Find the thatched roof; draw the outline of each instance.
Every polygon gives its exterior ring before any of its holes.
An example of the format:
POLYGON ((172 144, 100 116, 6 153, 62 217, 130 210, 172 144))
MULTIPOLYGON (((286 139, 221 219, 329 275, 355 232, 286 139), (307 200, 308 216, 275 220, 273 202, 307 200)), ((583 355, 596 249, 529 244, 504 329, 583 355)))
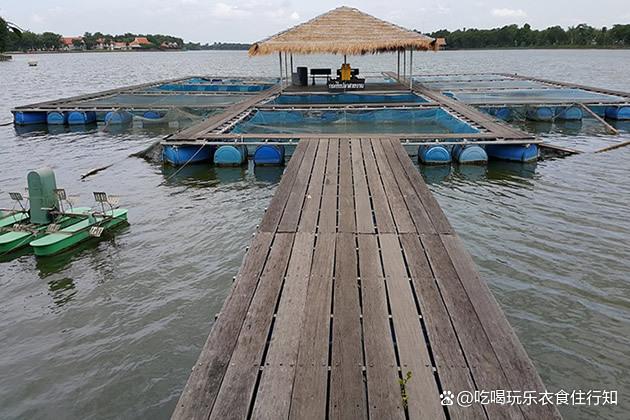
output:
POLYGON ((412 48, 416 50, 437 50, 440 45, 439 41, 419 33, 379 19, 353 8, 343 6, 332 10, 316 17, 311 20, 284 31, 252 45, 249 51, 250 55, 264 55, 279 52, 284 52, 300 54, 308 54, 319 53, 357 55, 402 50, 412 48))

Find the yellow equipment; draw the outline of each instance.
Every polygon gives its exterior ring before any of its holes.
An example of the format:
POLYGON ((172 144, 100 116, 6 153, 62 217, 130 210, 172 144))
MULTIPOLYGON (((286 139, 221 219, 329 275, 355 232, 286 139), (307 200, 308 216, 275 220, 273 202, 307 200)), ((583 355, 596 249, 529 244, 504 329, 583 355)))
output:
POLYGON ((345 63, 347 64, 342 64, 341 69, 341 73, 340 78, 341 76, 341 81, 346 82, 350 81, 352 77, 352 71, 350 65, 350 64, 345 63))

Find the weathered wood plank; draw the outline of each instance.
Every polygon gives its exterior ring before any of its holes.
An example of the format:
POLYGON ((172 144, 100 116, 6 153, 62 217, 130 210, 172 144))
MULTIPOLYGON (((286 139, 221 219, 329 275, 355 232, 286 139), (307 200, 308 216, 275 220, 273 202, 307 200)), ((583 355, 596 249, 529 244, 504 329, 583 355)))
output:
POLYGON ((367 418, 366 393, 362 370, 363 362, 362 333, 361 329, 357 265, 355 235, 339 233, 337 239, 335 269, 333 318, 332 327, 332 363, 331 367, 330 414, 330 419, 356 419, 367 418))
POLYGON ((253 410, 252 417, 259 419, 276 419, 287 418, 289 413, 292 389, 296 367, 299 341, 304 318, 304 309, 307 295, 308 279, 311 268, 314 240, 314 233, 296 233, 292 251, 281 296, 279 302, 274 326, 253 410))
POLYGON ((280 232, 293 232, 297 231, 298 222, 302 211, 307 187, 308 187, 310 178, 313 168, 316 152, 318 148, 318 142, 312 141, 307 141, 307 149, 293 184, 277 229, 280 232))
POLYGON ((294 183, 298 171, 300 167, 306 151, 308 142, 300 142, 296 148, 282 177, 282 179, 261 221, 259 230, 262 232, 275 232, 285 207, 294 183))
POLYGON ((396 232, 394 221, 388 202, 388 196, 386 196, 376 162, 370 139, 362 139, 362 150, 368 183, 375 215, 377 229, 381 233, 391 233, 396 232))
POLYGON ((407 176, 404 168, 400 162, 393 149, 391 142, 386 140, 381 142, 384 153, 394 176, 394 180, 398 183, 399 188, 418 233, 435 233, 434 227, 421 201, 417 195, 407 176))
POLYGON ((416 228, 410 216, 409 211, 389 165, 386 158, 381 145, 381 140, 372 139, 371 142, 382 181, 396 226, 398 233, 409 233, 416 232, 416 228))
POLYGON ((352 157, 351 161, 355 200, 355 208, 356 228, 358 233, 374 233, 375 229, 366 176, 361 147, 361 140, 357 139, 351 139, 351 151, 352 157))
POLYGON ((309 280, 303 327, 300 338, 297 369, 292 396, 290 418, 298 420, 308 418, 321 419, 326 418, 327 409, 328 365, 333 276, 335 252, 335 234, 328 234, 324 233, 317 236, 311 273, 309 280))
POLYGON ((322 198, 318 231, 324 233, 335 233, 337 230, 337 198, 338 176, 339 139, 330 139, 329 144, 326 166, 326 172, 324 180, 323 194, 322 198))
POLYGON ((328 147, 329 142, 326 140, 317 140, 318 147, 306 197, 304 202, 304 206, 297 231, 304 232, 316 232, 318 222, 320 205, 321 201, 328 147))
POLYGON ((338 203, 339 210, 338 213, 338 228, 339 232, 348 233, 352 233, 356 232, 355 216, 354 193, 352 174, 352 169, 350 151, 350 139, 341 139, 339 153, 340 157, 339 162, 339 180, 338 203))
MULTIPOLYGON (((426 329, 441 386, 444 391, 450 391, 455 393, 461 391, 474 391, 476 388, 456 334, 453 328, 450 317, 440 294, 424 250, 418 236, 414 234, 403 234, 400 238, 426 329)), ((466 420, 472 418, 485 418, 486 414, 480 404, 474 404, 469 407, 463 407, 456 404, 446 407, 451 419, 466 420)))
POLYGON ((445 418, 445 412, 440 403, 439 392, 423 331, 415 304, 397 234, 380 234, 379 236, 388 293, 392 312, 392 316, 396 337, 402 377, 406 376, 407 372, 411 372, 412 378, 407 382, 406 387, 408 398, 408 410, 410 419, 438 419, 445 418))
POLYGON ((173 419, 207 419, 214 403, 245 317, 265 263, 273 236, 269 233, 259 232, 255 237, 247 253, 231 292, 224 304, 219 318, 214 325, 195 365, 172 416, 173 419))
POLYGON ((361 282, 364 340, 368 397, 368 405, 370 418, 379 419, 405 419, 404 407, 399 382, 398 365, 396 359, 392 334, 390 327, 384 276, 383 276, 376 235, 358 235, 359 271, 361 282))
POLYGON ((247 416, 259 369, 272 321, 276 303, 280 293, 293 243, 293 233, 280 233, 275 235, 274 241, 265 267, 241 330, 226 373, 212 411, 211 419, 243 418, 247 416))
MULTIPOLYGON (((464 289, 448 255, 442 243, 439 235, 421 235, 421 240, 439 288, 446 307, 449 312, 455 331, 458 337, 476 383, 479 388, 484 390, 511 389, 509 383, 490 343, 473 305, 464 289)), ((494 404, 485 408, 491 410, 502 418, 518 419, 523 417, 520 407, 494 404)))
MULTIPOLYGON (((486 283, 481 280, 470 255, 457 235, 440 235, 440 239, 469 298, 485 331, 506 375, 511 388, 515 390, 528 390, 541 392, 546 389, 526 352, 486 283)), ((526 418, 531 419, 546 419, 561 418, 556 405, 544 405, 534 404, 520 406, 526 418)))
POLYGON ((441 233, 449 233, 453 232, 452 226, 433 195, 422 178, 417 168, 414 166, 407 153, 398 140, 390 139, 394 151, 398 157, 401 164, 405 169, 408 178, 416 193, 420 199, 429 217, 433 223, 436 232, 441 233))

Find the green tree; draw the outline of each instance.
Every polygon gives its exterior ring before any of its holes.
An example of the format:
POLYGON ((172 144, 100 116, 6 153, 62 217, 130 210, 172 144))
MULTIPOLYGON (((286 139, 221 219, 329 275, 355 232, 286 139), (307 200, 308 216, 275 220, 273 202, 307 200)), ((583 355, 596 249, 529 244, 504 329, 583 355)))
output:
POLYGON ((20 37, 23 31, 16 25, 10 22, 8 22, 1 17, 0 18, 0 53, 6 51, 11 42, 12 35, 20 37))

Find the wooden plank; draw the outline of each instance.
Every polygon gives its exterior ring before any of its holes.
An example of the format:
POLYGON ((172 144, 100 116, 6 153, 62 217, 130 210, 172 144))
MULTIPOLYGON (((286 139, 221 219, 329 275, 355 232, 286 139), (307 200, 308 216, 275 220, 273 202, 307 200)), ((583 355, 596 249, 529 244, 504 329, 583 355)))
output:
POLYGON ((278 306, 275 322, 252 414, 252 418, 271 419, 287 418, 289 413, 292 388, 295 374, 300 336, 303 323, 305 305, 314 244, 314 233, 296 233, 295 239, 283 289, 278 306))
MULTIPOLYGON (((528 390, 541 392, 546 389, 535 367, 526 352, 486 283, 481 280, 475 267, 474 263, 457 235, 441 235, 440 240, 450 258, 463 286, 490 341, 492 347, 505 373, 511 389, 518 390, 528 390)), ((560 418, 556 405, 543 405, 534 404, 520 406, 527 419, 554 418, 560 418)))
POLYGON ((437 233, 449 233, 453 232, 453 228, 441 208, 439 204, 425 183, 417 168, 414 166, 407 153, 400 142, 391 138, 390 140, 392 147, 405 171, 410 182, 421 201, 428 215, 432 222, 437 233))
POLYGON ((313 168, 316 152, 318 148, 318 142, 308 141, 305 154, 295 178, 277 230, 280 232, 296 232, 300 216, 302 211, 307 189, 313 168))
POLYGON ((237 339, 266 260, 272 240, 272 234, 259 232, 255 237, 247 253, 231 292, 225 302, 221 311, 221 315, 214 325, 195 365, 173 414, 172 419, 207 419, 213 405, 237 339))
POLYGON ((318 147, 314 165, 310 180, 298 229, 301 232, 316 232, 319 215, 320 204, 322 195, 323 186, 328 147, 328 140, 317 140, 318 147))
POLYGON ((377 228, 380 233, 389 233, 396 232, 396 228, 394 222, 388 202, 388 198, 385 193, 372 148, 370 139, 362 139, 362 148, 363 158, 365 166, 369 189, 371 196, 377 228))
MULTIPOLYGON (((464 390, 473 392, 476 388, 456 334, 436 283, 424 250, 418 236, 414 234, 403 234, 400 238, 423 319, 441 386, 442 390, 456 392, 464 390)), ((469 407, 463 407, 456 404, 446 407, 451 419, 466 420, 470 418, 485 418, 486 414, 481 404, 474 404, 469 407)))
POLYGON ((355 216, 354 193, 352 174, 352 169, 350 151, 350 139, 341 139, 339 152, 340 156, 339 161, 339 179, 338 202, 338 228, 339 232, 348 233, 352 233, 356 232, 355 216))
POLYGON ((338 175, 339 139, 330 139, 329 143, 324 182, 323 193, 320 212, 318 231, 325 233, 335 233, 337 229, 337 197, 338 175))
MULTIPOLYGON (((499 362, 473 304, 461 283, 450 258, 443 245, 439 235, 421 235, 421 240, 446 307, 449 313, 456 333, 458 337, 476 383, 479 388, 485 390, 512 389, 499 362)), ((490 417, 498 416, 502 418, 522 419, 523 417, 520 407, 493 404, 486 406, 490 417)))
POLYGON ((372 139, 371 142, 382 181, 396 227, 399 233, 407 233, 416 232, 415 226, 412 220, 408 209, 401 192, 396 182, 395 177, 390 168, 379 140, 372 139))
POLYGON ((279 185, 261 221, 259 230, 263 232, 275 232, 285 207, 301 164, 308 146, 308 142, 300 142, 296 148, 279 185))
POLYGON ((304 321, 300 338, 297 368, 292 396, 290 418, 294 419, 315 418, 321 419, 326 418, 327 410, 328 365, 330 327, 332 300, 332 292, 336 234, 323 233, 317 236, 311 273, 309 280, 305 310, 304 321))
POLYGON ((367 418, 366 393, 362 370, 363 364, 362 332, 361 330, 356 249, 355 237, 351 234, 339 233, 337 237, 333 307, 332 340, 332 353, 330 403, 330 419, 356 419, 367 418))
POLYGON ((272 323, 275 306, 280 293, 293 243, 293 234, 280 233, 276 235, 263 273, 244 322, 235 348, 232 354, 229 366, 224 377, 215 403, 212 412, 211 419, 240 418, 247 417, 249 407, 270 328, 272 323))
POLYGON ((601 153, 620 148, 625 147, 630 145, 630 141, 623 141, 599 149, 594 152, 595 153, 601 153))
POLYGON ((359 270, 360 270, 363 316, 364 342, 365 351, 369 414, 370 418, 379 419, 391 418, 405 419, 404 406, 400 389, 398 368, 390 326, 385 284, 378 247, 376 235, 358 235, 359 270))
POLYGON ((396 338, 402 376, 406 376, 407 372, 411 372, 412 378, 407 382, 406 387, 408 398, 408 410, 410 419, 438 419, 445 418, 445 413, 440 403, 438 388, 419 316, 415 304, 397 234, 380 234, 379 236, 388 293, 396 338))
POLYGON ((580 104, 579 104, 581 108, 598 121, 611 133, 615 135, 619 135, 619 131, 611 125, 604 119, 598 115, 588 107, 584 104, 582 103, 580 104))
POLYGON ((403 167, 394 151, 390 141, 382 141, 381 145, 385 153, 386 158, 393 173, 395 181, 397 182, 402 195, 415 226, 418 233, 435 233, 435 229, 420 199, 417 195, 407 176, 403 167))
POLYGON ((351 161, 355 200, 355 205, 356 229, 358 233, 375 233, 374 223, 370 200, 361 147, 361 141, 358 139, 351 139, 351 151, 352 157, 351 161))

